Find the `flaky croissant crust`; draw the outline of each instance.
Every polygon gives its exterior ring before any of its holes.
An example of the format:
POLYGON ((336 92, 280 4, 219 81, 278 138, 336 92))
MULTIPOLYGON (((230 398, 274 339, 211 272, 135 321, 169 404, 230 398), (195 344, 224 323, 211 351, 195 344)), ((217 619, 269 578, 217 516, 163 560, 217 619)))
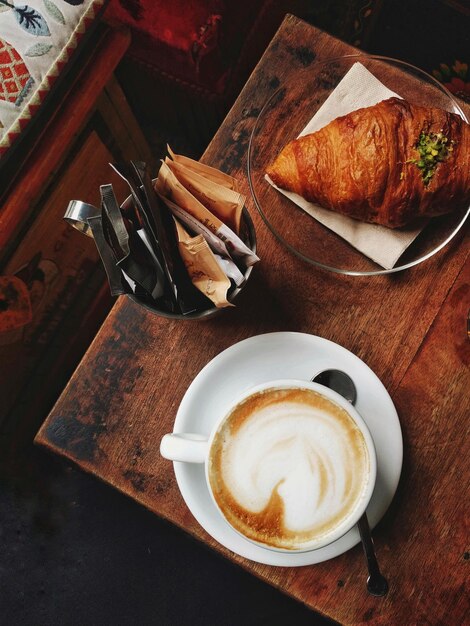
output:
POLYGON ((407 224, 419 217, 441 215, 470 204, 470 127, 458 116, 439 109, 418 107, 398 98, 390 98, 370 107, 361 109, 336 119, 317 132, 298 138, 287 145, 267 170, 268 175, 277 186, 297 193, 307 200, 362 221, 375 223, 394 228, 407 224), (416 165, 420 157, 416 146, 422 133, 429 134, 442 133, 447 139, 447 145, 452 147, 443 161, 438 163, 433 175, 427 185, 423 181, 422 170, 416 165))

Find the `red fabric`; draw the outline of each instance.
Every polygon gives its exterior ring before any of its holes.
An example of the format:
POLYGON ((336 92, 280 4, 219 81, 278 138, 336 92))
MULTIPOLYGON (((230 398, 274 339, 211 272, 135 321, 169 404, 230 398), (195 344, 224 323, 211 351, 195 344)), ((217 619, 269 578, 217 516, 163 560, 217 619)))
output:
MULTIPOLYGON (((232 0, 131 0, 111 0, 106 13, 106 17, 130 26, 132 33, 132 43, 128 54, 162 74, 192 86, 217 94, 223 93, 239 59, 246 39, 257 18, 266 6, 273 4, 273 0, 252 0, 246 3, 232 0)), ((272 34, 272 20, 267 19, 261 26, 272 34)))
POLYGON ((15 103, 22 90, 29 79, 30 75, 21 57, 12 45, 0 39, 0 71, 2 80, 0 82, 0 99, 15 103))
POLYGON ((189 52, 194 39, 199 28, 205 24, 211 14, 219 14, 224 9, 222 0, 173 0, 169 1, 151 0, 129 1, 121 0, 111 0, 110 5, 107 10, 107 16, 112 16, 117 20, 133 29, 135 37, 142 36, 161 42, 174 49, 189 52))

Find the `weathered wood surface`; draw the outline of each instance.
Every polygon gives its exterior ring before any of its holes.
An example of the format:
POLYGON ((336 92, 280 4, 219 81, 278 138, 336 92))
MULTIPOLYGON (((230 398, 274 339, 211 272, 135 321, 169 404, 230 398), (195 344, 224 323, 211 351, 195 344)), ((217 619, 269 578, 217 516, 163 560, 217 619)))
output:
MULTIPOLYGON (((310 267, 287 253, 269 233, 249 201, 257 232, 261 262, 234 308, 204 323, 173 322, 153 316, 124 298, 119 300, 37 437, 37 442, 63 455, 224 554, 227 558, 321 613, 344 624, 463 624, 468 607, 464 577, 468 563, 465 528, 465 497, 468 484, 468 438, 470 342, 466 338, 465 318, 469 307, 470 275, 468 239, 463 238, 425 263, 397 276, 368 278, 338 276, 310 267), (218 352, 251 335, 280 330, 292 330, 316 334, 339 343, 361 357, 381 378, 396 404, 404 434, 405 453, 403 474, 395 500, 374 533, 382 567, 392 584, 386 599, 371 598, 365 591, 365 566, 360 545, 329 562, 302 568, 277 568, 251 563, 222 548, 201 529, 182 501, 170 464, 159 457, 160 437, 170 430, 179 404, 192 379, 218 352)), ((351 52, 351 48, 289 15, 205 154, 204 160, 237 176, 249 197, 245 159, 248 140, 257 110, 277 86, 282 74, 319 58, 351 52)))

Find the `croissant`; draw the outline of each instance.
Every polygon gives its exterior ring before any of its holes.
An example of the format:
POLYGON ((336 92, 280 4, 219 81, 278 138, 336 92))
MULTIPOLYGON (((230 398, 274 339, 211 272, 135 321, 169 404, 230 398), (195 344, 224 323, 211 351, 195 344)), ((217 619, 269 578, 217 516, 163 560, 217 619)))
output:
POLYGON ((295 192, 307 200, 356 219, 395 228, 403 226, 422 216, 437 216, 467 206, 470 201, 470 126, 457 115, 439 109, 416 106, 394 96, 370 107, 360 109, 336 119, 318 131, 289 142, 267 170, 268 175, 279 188, 295 192))

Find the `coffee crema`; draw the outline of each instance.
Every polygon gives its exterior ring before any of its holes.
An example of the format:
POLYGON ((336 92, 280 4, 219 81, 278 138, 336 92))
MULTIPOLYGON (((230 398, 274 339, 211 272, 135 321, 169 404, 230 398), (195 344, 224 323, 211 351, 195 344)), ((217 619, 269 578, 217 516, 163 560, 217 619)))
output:
POLYGON ((370 479, 370 462, 368 449, 362 432, 348 412, 331 400, 311 389, 294 388, 262 390, 238 404, 216 433, 211 448, 208 469, 209 480, 215 500, 225 517, 236 530, 248 538, 269 547, 288 550, 312 549, 353 516, 363 498, 370 479))

